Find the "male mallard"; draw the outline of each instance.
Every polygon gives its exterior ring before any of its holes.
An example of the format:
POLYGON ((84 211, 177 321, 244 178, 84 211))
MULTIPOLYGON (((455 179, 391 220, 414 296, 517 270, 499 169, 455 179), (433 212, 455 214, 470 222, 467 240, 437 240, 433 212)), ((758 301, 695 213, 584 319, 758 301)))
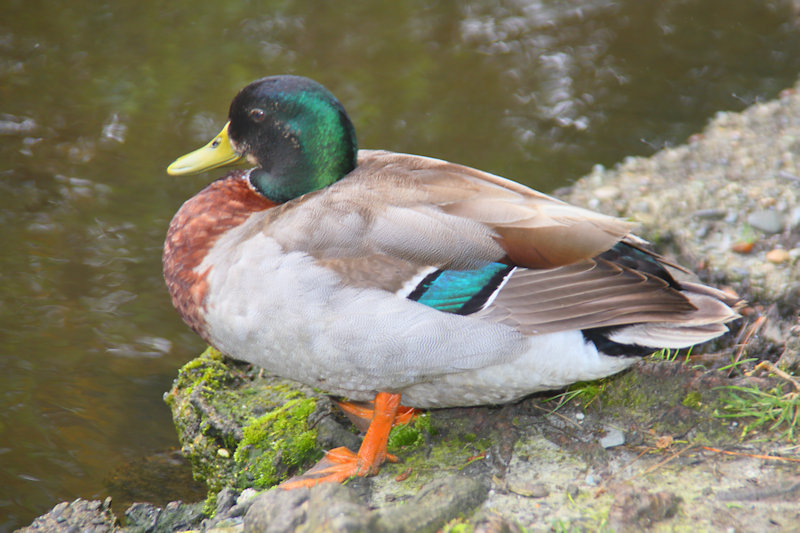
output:
POLYGON ((738 316, 732 309, 736 300, 709 286, 675 280, 663 258, 645 249, 628 222, 570 205, 509 180, 471 168, 431 158, 383 151, 358 150, 353 126, 341 103, 319 83, 299 76, 274 76, 255 81, 240 91, 230 106, 228 123, 210 144, 175 161, 167 170, 172 175, 200 172, 246 158, 255 168, 230 172, 185 203, 171 221, 164 248, 164 275, 174 304, 186 323, 206 341, 228 355, 260 366, 272 373, 358 401, 375 400, 374 416, 358 454, 340 447, 328 453, 322 468, 298 482, 305 485, 376 473, 386 456, 386 442, 402 397, 406 406, 425 408, 510 402, 534 392, 617 373, 658 347, 681 348, 706 341, 728 331, 724 324, 738 316))

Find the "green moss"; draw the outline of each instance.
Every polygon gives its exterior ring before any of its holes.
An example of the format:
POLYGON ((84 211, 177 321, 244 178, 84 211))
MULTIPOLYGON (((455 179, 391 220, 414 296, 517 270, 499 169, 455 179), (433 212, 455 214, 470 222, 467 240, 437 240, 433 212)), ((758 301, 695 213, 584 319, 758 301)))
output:
POLYGON ((699 409, 702 405, 702 394, 697 391, 689 391, 680 403, 684 406, 693 409, 699 409))
POLYGON ((236 423, 231 421, 230 415, 232 400, 229 391, 244 379, 233 362, 230 366, 220 352, 210 347, 199 356, 182 367, 169 393, 165 395, 165 401, 172 411, 176 429, 182 444, 182 452, 190 460, 195 478, 205 483, 211 492, 217 491, 226 485, 232 473, 233 463, 218 452, 220 448, 234 449, 238 442, 236 423))
POLYGON ((210 491, 208 494, 203 506, 203 514, 211 518, 215 515, 216 511, 217 503, 217 499, 218 493, 210 491))
POLYGON ((399 426, 393 427, 390 433, 388 444, 389 450, 406 447, 413 448, 422 445, 425 441, 425 434, 431 434, 432 430, 429 414, 423 413, 417 416, 411 423, 399 426))
POLYGON ((318 460, 321 456, 316 444, 317 434, 316 430, 309 427, 307 420, 316 408, 316 398, 294 398, 281 407, 248 422, 243 429, 243 437, 234 455, 234 459, 239 470, 238 484, 251 485, 260 488, 267 488, 285 479, 291 470, 318 460))
POLYGON ((471 420, 448 416, 436 417, 435 414, 428 413, 415 419, 413 430, 418 433, 412 443, 398 448, 390 444, 389 451, 396 454, 401 459, 401 463, 387 463, 382 467, 387 478, 406 472, 410 474, 403 483, 403 488, 411 494, 435 477, 447 472, 459 471, 475 460, 479 460, 494 440, 491 435, 478 439, 472 429, 471 420), (421 441, 427 445, 421 446, 421 441))
MULTIPOLYGON (((183 394, 191 394, 196 387, 202 387, 204 392, 213 392, 225 384, 230 383, 233 378, 229 369, 225 364, 224 358, 220 352, 209 346, 200 356, 190 361, 180 369, 173 390, 180 389, 183 394)), ((166 395, 165 400, 170 407, 174 401, 174 395, 166 395)))
POLYGON ((473 533, 475 529, 474 525, 469 523, 465 521, 461 518, 456 518, 447 523, 442 529, 442 533, 473 533))
POLYGON ((317 457, 322 453, 316 444, 316 433, 308 427, 307 418, 316 406, 316 399, 308 400, 303 389, 284 380, 269 376, 261 376, 258 368, 226 358, 216 350, 210 348, 197 358, 184 365, 165 399, 172 411, 183 454, 190 460, 195 478, 205 483, 209 491, 209 509, 213 508, 212 496, 225 487, 234 486, 240 489, 253 486, 267 486, 310 457, 317 457), (285 431, 287 435, 277 436, 285 431))

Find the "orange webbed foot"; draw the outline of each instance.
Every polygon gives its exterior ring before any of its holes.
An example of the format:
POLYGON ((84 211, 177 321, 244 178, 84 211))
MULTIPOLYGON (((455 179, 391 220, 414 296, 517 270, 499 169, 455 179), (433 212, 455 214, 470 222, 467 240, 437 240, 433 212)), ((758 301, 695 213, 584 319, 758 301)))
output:
POLYGON ((340 447, 328 451, 323 459, 302 475, 292 477, 278 486, 284 489, 289 490, 304 487, 309 487, 326 482, 340 483, 358 474, 358 455, 345 447, 340 447))
POLYGON ((310 487, 320 483, 331 482, 342 482, 351 477, 373 475, 377 473, 381 464, 387 460, 396 461, 395 457, 388 454, 386 450, 389 434, 397 416, 401 395, 381 392, 376 395, 371 421, 358 452, 355 453, 346 448, 342 447, 331 450, 317 464, 304 474, 292 478, 278 486, 287 490, 302 487, 310 487))
MULTIPOLYGON (((367 431, 374 415, 374 402, 360 402, 336 401, 338 405, 352 423, 362 431, 367 431)), ((407 424, 413 421, 422 411, 408 406, 399 405, 393 424, 393 427, 407 424)))

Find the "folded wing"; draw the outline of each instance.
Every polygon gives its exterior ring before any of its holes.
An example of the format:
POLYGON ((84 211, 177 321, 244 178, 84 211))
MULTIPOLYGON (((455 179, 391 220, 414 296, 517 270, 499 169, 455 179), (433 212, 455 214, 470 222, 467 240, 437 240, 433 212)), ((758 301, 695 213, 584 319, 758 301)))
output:
POLYGON ((448 298, 472 301, 470 309, 488 320, 505 323, 527 334, 650 323, 629 334, 630 339, 675 337, 675 329, 688 329, 684 336, 706 340, 726 330, 722 324, 738 315, 728 306, 735 300, 705 286, 677 283, 667 269, 671 264, 641 247, 642 241, 630 234, 632 223, 570 205, 506 179, 463 166, 429 158, 386 152, 361 150, 357 169, 330 188, 303 196, 272 211, 268 233, 288 249, 305 251, 336 272, 349 285, 387 290, 408 297, 426 278, 439 293, 447 292, 442 284, 455 276, 438 276, 439 282, 430 281, 431 273, 452 270, 475 270, 475 284, 467 283, 469 276, 456 276, 460 286, 449 289, 448 298), (486 276, 482 270, 499 263, 517 268, 508 277, 486 276), (482 280, 492 279, 497 287, 481 286, 482 280), (474 302, 478 295, 486 301, 474 302))

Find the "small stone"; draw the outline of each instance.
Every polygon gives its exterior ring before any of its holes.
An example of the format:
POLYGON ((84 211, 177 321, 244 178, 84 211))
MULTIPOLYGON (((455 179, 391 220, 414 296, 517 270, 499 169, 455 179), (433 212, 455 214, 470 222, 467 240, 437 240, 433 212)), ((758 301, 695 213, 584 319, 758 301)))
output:
POLYGON ((258 491, 252 488, 245 488, 242 492, 236 499, 236 505, 240 505, 253 499, 258 495, 258 491))
POLYGON ((368 508, 359 499, 355 491, 348 487, 333 483, 319 484, 311 489, 306 511, 307 515, 303 528, 297 528, 309 532, 339 532, 343 533, 365 531, 371 530, 370 523, 373 519, 368 508))
POLYGON ((475 478, 457 475, 451 475, 446 477, 436 479, 421 488, 414 497, 402 503, 381 508, 376 511, 377 519, 370 530, 401 531, 438 531, 448 522, 461 515, 469 514, 487 498, 489 488, 475 478))
POLYGON ((773 210, 761 210, 751 213, 747 218, 747 222, 755 228, 769 234, 782 232, 784 230, 785 224, 783 216, 779 213, 773 210))
POLYGON ((754 247, 754 242, 750 241, 741 241, 734 243, 731 247, 732 251, 736 253, 743 254, 747 254, 751 253, 754 247))
POLYGON ((765 257, 768 261, 772 263, 777 264, 783 263, 789 261, 790 255, 788 251, 780 248, 776 248, 767 252, 765 257))
POLYGON ((792 336, 787 341, 785 345, 784 350, 777 363, 778 367, 787 369, 794 372, 800 369, 800 337, 796 336, 792 336))
POLYGON ((217 494, 216 511, 215 515, 222 515, 235 505, 237 496, 234 490, 230 487, 226 487, 217 494))
POLYGON ((276 533, 289 533, 297 530, 302 523, 306 521, 307 508, 306 504, 309 498, 309 489, 303 488, 288 491, 277 488, 273 488, 256 497, 244 517, 244 531, 268 531, 276 533))
POLYGON ((227 512, 227 516, 233 518, 242 517, 246 514, 250 507, 254 502, 258 494, 258 492, 251 488, 246 488, 236 500, 236 502, 227 512))
POLYGON ((81 499, 77 499, 71 502, 63 502, 58 504, 49 512, 37 518, 27 527, 17 530, 24 533, 28 533, 44 531, 89 531, 97 533, 108 533, 119 530, 117 518, 110 508, 110 497, 103 501, 89 501, 81 499))
POLYGON ((702 209, 694 212, 694 216, 697 218, 713 220, 719 220, 724 219, 727 213, 724 209, 711 208, 707 209, 702 209))
POLYGON ((593 193, 595 197, 601 200, 608 200, 613 199, 618 197, 621 191, 616 187, 609 185, 597 187, 593 193))
POLYGON ((511 492, 523 496, 533 498, 542 498, 547 497, 550 493, 549 488, 546 484, 539 482, 524 481, 522 482, 511 482, 507 485, 507 489, 511 492))
POLYGON ((600 443, 603 448, 609 448, 623 445, 625 442, 625 437, 624 433, 620 430, 615 428, 610 428, 606 430, 606 435, 599 440, 600 443))
POLYGON ((788 224, 791 228, 795 228, 800 227, 800 206, 796 206, 790 211, 788 224))
POLYGON ((219 448, 216 454, 223 458, 228 458, 230 457, 230 453, 227 449, 223 448, 219 448))

